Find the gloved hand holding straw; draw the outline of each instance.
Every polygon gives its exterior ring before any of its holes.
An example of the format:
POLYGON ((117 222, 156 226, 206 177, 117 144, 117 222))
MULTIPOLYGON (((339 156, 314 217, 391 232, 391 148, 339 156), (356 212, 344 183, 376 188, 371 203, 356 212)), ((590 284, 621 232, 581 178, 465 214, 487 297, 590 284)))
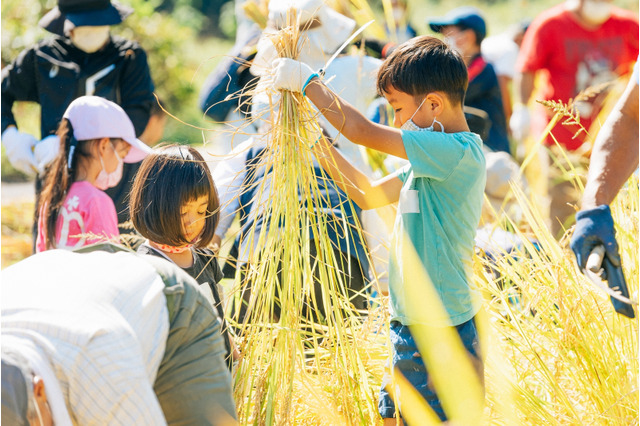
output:
MULTIPOLYGON (((615 235, 614 222, 608 205, 601 205, 592 209, 580 211, 576 215, 576 224, 570 245, 575 254, 579 269, 589 277, 588 272, 598 272, 602 266, 601 278, 607 281, 609 287, 628 299, 629 294, 625 278, 623 274, 617 241, 615 235)), ((632 306, 612 296, 611 301, 616 311, 631 318, 635 317, 632 306)))

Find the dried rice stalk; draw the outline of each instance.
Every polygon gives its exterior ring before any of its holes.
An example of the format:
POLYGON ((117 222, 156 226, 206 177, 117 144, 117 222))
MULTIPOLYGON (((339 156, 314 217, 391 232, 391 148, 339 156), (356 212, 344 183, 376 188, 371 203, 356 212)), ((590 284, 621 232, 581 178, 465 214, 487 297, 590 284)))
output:
MULTIPOLYGON (((281 92, 276 111, 271 112, 272 125, 267 136, 267 148, 260 161, 260 166, 270 169, 277 182, 269 189, 263 187, 261 182, 251 182, 259 192, 271 190, 267 197, 260 193, 257 198, 266 200, 264 217, 269 224, 247 238, 258 241, 259 253, 251 253, 253 260, 243 284, 253 286, 247 308, 251 320, 238 325, 242 358, 235 379, 235 393, 241 424, 336 424, 374 424, 377 420, 376 398, 380 377, 370 372, 374 367, 355 343, 373 340, 349 301, 342 275, 338 271, 341 265, 334 252, 327 228, 337 225, 327 216, 316 213, 322 182, 316 179, 313 167, 313 156, 309 146, 320 134, 316 113, 306 99, 299 93, 281 92), (314 270, 319 279, 323 306, 315 297, 314 270), (301 410, 305 406, 319 405, 332 408, 330 413, 319 410, 301 410), (276 317, 276 304, 281 306, 280 316, 276 317), (327 314, 323 319, 319 312, 321 307, 327 314), (316 392, 306 392, 311 386, 316 392), (310 416, 302 421, 300 416, 310 416)), ((276 34, 272 40, 281 57, 297 58, 300 33, 294 16, 289 14, 287 27, 276 34)), ((356 236, 362 231, 344 229, 356 236)), ((374 339, 374 343, 383 347, 384 342, 374 339)))

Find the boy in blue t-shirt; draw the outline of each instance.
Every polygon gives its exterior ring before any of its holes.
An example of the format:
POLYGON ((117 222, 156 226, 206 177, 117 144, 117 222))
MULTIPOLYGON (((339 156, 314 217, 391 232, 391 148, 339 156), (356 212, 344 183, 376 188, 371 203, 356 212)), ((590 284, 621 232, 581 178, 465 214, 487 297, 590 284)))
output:
MULTIPOLYGON (((485 164, 480 136, 470 132, 463 112, 463 102, 468 82, 466 66, 461 56, 435 37, 421 36, 400 45, 382 64, 377 77, 378 92, 387 99, 395 112, 394 123, 399 129, 373 123, 329 90, 309 66, 291 59, 279 59, 274 62, 274 88, 304 93, 337 129, 352 142, 409 160, 409 164, 398 172, 374 182, 354 167, 322 137, 313 146, 317 159, 337 183, 344 182, 343 189, 361 209, 371 209, 398 202, 398 211, 392 237, 389 287, 391 316, 390 335, 393 347, 392 362, 424 397, 443 421, 446 417, 435 392, 428 384, 428 374, 415 342, 407 326, 425 323, 420 314, 408 309, 411 294, 405 294, 406 288, 424 276, 402 262, 408 246, 415 250, 443 304, 449 318, 429 326, 454 326, 466 349, 476 360, 475 364, 482 374, 478 337, 474 317, 479 309, 479 297, 470 284, 475 232, 480 219, 485 181, 485 164)), ((379 404, 380 415, 390 424, 395 424, 395 406, 383 386, 379 404)))

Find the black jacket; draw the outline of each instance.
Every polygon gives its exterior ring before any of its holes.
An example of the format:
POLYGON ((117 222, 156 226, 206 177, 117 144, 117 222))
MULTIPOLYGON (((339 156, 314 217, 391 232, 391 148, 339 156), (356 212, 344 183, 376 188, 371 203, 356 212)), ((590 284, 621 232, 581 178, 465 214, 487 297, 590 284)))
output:
MULTIPOLYGON (((133 123, 137 137, 141 135, 148 123, 151 107, 155 101, 153 94, 154 88, 145 52, 137 43, 113 35, 106 46, 97 52, 89 54, 74 46, 69 38, 56 36, 38 42, 34 47, 23 50, 16 59, 2 70, 1 99, 2 133, 8 126, 16 123, 12 110, 15 101, 31 101, 41 105, 41 138, 55 133, 66 109, 73 100, 84 95, 100 96, 116 103, 123 108, 133 123)), ((118 223, 128 221, 128 196, 133 176, 139 167, 139 163, 132 164, 125 163, 123 177, 120 183, 106 192, 113 199, 118 215, 118 223)), ((36 182, 36 191, 40 191, 40 183, 36 182)), ((129 233, 128 229, 121 228, 121 232, 129 233)))
POLYGON ((503 106, 500 88, 496 74, 491 64, 486 63, 480 55, 473 58, 469 66, 469 83, 465 98, 464 105, 479 109, 487 113, 491 122, 487 139, 483 140, 484 144, 494 151, 502 151, 510 153, 506 119, 503 106))
POLYGON ((15 101, 32 101, 41 105, 41 138, 54 133, 68 105, 76 98, 85 95, 101 96, 118 104, 125 110, 132 121, 138 136, 143 132, 149 119, 151 104, 156 101, 152 93, 154 88, 149 69, 146 54, 137 43, 113 35, 104 48, 97 52, 88 54, 74 46, 68 38, 55 36, 41 41, 34 46, 21 52, 16 60, 2 70, 1 102, 2 132, 11 124, 16 125, 12 110, 15 101))

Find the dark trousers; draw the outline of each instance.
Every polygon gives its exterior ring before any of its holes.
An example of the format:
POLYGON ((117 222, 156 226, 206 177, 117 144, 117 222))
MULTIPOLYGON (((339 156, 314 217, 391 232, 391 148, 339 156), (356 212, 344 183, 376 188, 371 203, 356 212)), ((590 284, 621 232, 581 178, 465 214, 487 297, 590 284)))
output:
MULTIPOLYGON (((337 248, 333 248, 334 256, 337 260, 338 272, 341 282, 345 284, 344 290, 351 304, 357 309, 365 309, 367 305, 367 299, 365 295, 367 282, 365 278, 365 271, 363 271, 359 261, 353 256, 348 255, 337 248)), ((314 294, 316 309, 310 297, 305 298, 302 313, 303 317, 309 317, 315 322, 323 322, 324 318, 332 313, 325 311, 320 273, 320 269, 317 265, 317 252, 313 240, 310 245, 310 257, 313 270, 314 284, 314 294)), ((248 265, 242 265, 240 269, 240 280, 242 288, 242 299, 239 308, 234 308, 231 315, 238 323, 251 322, 251 318, 247 318, 247 310, 253 286, 247 273, 248 265)), ((276 294, 273 309, 274 316, 273 320, 277 320, 281 314, 280 296, 276 294)), ((283 265, 281 261, 278 267, 278 278, 282 280, 283 265)))

